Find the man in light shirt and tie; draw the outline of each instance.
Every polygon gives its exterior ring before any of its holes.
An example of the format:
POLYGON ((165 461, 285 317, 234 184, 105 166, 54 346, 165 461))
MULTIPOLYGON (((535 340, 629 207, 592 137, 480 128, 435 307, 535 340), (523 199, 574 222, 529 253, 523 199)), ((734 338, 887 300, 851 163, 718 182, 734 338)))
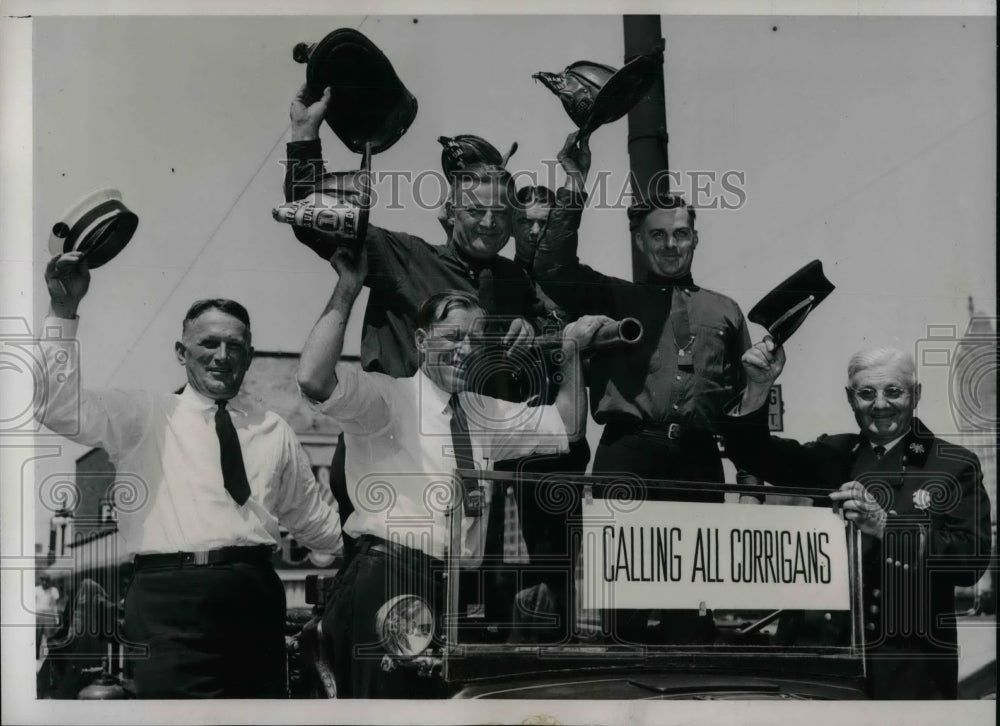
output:
POLYGON ((51 305, 41 345, 46 361, 47 396, 41 397, 35 414, 42 424, 77 443, 104 448, 119 475, 134 475, 140 483, 135 506, 119 513, 119 529, 129 551, 135 551, 135 574, 125 598, 124 636, 129 642, 148 647, 148 655, 135 658, 133 673, 137 696, 147 698, 206 697, 273 698, 285 697, 284 589, 269 560, 280 540, 279 521, 303 544, 324 552, 340 552, 342 545, 338 511, 323 499, 307 456, 289 425, 275 413, 249 410, 230 401, 237 395, 253 355, 248 312, 240 303, 222 299, 201 300, 192 305, 183 322, 181 339, 175 343, 176 358, 185 369, 188 383, 179 395, 139 390, 81 388, 78 383, 77 308, 88 290, 90 277, 86 262, 76 251, 53 257, 45 271, 51 305))
POLYGON ((332 297, 309 336, 302 353, 298 379, 301 392, 323 413, 337 420, 345 430, 348 493, 355 508, 343 529, 360 543, 324 615, 323 632, 329 637, 338 697, 419 698, 433 696, 431 683, 408 668, 383 672, 375 624, 377 609, 396 594, 411 593, 441 604, 431 573, 441 570, 445 557, 459 557, 462 568, 476 568, 483 559, 483 542, 490 501, 489 483, 457 478, 454 469, 489 469, 495 461, 539 452, 566 453, 570 442, 584 435, 586 408, 578 351, 590 342, 596 330, 611 319, 601 316, 584 317, 563 330, 560 388, 553 405, 532 407, 466 391, 474 374, 465 366, 485 314, 475 296, 452 290, 433 295, 417 310, 415 340, 421 364, 414 377, 396 378, 339 363, 348 317, 367 274, 366 252, 357 258, 344 247, 330 259, 339 276, 332 297), (457 543, 453 544, 449 523, 459 516, 462 524, 457 543))

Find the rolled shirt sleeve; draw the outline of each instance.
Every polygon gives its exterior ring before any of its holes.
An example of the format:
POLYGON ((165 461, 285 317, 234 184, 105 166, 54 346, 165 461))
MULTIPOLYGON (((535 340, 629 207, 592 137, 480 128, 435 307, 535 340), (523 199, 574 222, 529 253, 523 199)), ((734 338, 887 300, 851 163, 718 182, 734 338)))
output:
POLYGON ((279 520, 293 535, 298 541, 314 550, 336 554, 341 553, 343 548, 340 519, 336 505, 331 506, 322 496, 319 485, 316 481, 307 455, 289 427, 284 425, 283 459, 280 471, 274 511, 279 520))
POLYGON ((390 408, 375 377, 390 378, 381 374, 363 372, 356 366, 338 362, 336 369, 337 385, 327 401, 318 402, 302 395, 317 411, 331 417, 339 423, 345 431, 354 434, 362 434, 380 431, 390 423, 390 408))
POLYGON ((556 405, 530 406, 525 403, 512 402, 474 394, 467 394, 465 406, 469 419, 470 429, 483 443, 485 456, 494 461, 517 458, 534 453, 544 453, 561 454, 569 451, 569 443, 567 432, 556 405))

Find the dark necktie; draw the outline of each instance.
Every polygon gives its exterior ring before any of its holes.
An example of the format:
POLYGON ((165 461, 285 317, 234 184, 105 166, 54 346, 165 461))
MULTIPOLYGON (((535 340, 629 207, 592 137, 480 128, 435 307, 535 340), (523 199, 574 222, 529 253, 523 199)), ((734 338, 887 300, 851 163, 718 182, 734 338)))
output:
POLYGON ((678 353, 678 365, 682 367, 693 367, 693 361, 691 345, 692 339, 687 305, 686 294, 680 285, 674 285, 672 290, 670 319, 674 338, 678 353))
MULTIPOLYGON (((471 470, 475 468, 472 446, 467 417, 461 404, 459 394, 454 392, 450 399, 451 418, 450 425, 457 468, 471 470)), ((481 516, 483 509, 482 492, 476 477, 463 477, 463 503, 466 516, 481 516)))
POLYGON ((876 460, 880 460, 886 452, 886 447, 879 445, 875 445, 873 448, 873 452, 875 456, 876 460))
POLYGON ((242 506, 248 499, 250 495, 250 490, 239 440, 238 436, 230 415, 226 408, 227 400, 217 401, 218 406, 215 416, 215 426, 220 445, 221 461, 225 488, 237 503, 242 506))
POLYGON ((493 315, 497 314, 497 306, 494 275, 492 269, 488 267, 484 267, 479 271, 477 280, 478 284, 478 299, 484 311, 489 315, 493 315))

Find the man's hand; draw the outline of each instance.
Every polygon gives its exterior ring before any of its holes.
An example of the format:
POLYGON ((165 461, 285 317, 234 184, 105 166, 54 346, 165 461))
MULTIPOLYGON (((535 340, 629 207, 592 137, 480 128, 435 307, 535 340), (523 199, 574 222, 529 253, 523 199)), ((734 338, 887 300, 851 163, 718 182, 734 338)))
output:
POLYGON ((745 352, 742 357, 742 363, 747 382, 747 387, 743 394, 739 408, 740 413, 745 414, 756 410, 767 402, 771 386, 781 373, 786 360, 783 348, 775 346, 770 336, 765 336, 764 340, 756 344, 745 352))
POLYGON ((291 121, 291 141, 298 141, 314 140, 319 138, 318 131, 327 111, 330 99, 331 91, 329 87, 325 88, 321 98, 314 101, 305 84, 303 84, 292 101, 290 107, 289 114, 291 121))
POLYGON ((534 343, 535 337, 535 331, 525 318, 516 318, 511 323, 502 340, 502 344, 506 350, 505 354, 509 356, 512 350, 518 348, 528 348, 534 343))
POLYGON ((367 250, 363 245, 359 252, 347 246, 337 246, 329 261, 339 276, 338 287, 355 297, 360 291, 368 272, 367 255, 367 250))
POLYGON ((565 327, 562 334, 562 348, 564 353, 578 353, 590 345, 595 334, 603 325, 617 322, 611 318, 603 315, 586 315, 579 318, 565 327))
POLYGON ((853 523, 865 534, 881 539, 884 533, 887 513, 861 483, 857 481, 850 481, 841 485, 840 489, 830 494, 831 500, 841 502, 845 518, 853 523))
POLYGON ((76 317, 78 306, 89 289, 90 277, 88 265, 81 252, 71 252, 58 255, 52 258, 47 265, 44 276, 48 288, 52 310, 58 318, 71 319, 76 317))
POLYGON ((558 154, 557 158, 567 174, 567 188, 580 192, 584 191, 586 179, 590 169, 592 156, 589 147, 589 135, 579 135, 577 131, 568 135, 563 147, 558 154))
POLYGON ((742 363, 748 382, 769 388, 779 376, 786 361, 786 357, 783 348, 776 347, 770 336, 765 336, 764 340, 756 344, 745 352, 742 357, 742 363))

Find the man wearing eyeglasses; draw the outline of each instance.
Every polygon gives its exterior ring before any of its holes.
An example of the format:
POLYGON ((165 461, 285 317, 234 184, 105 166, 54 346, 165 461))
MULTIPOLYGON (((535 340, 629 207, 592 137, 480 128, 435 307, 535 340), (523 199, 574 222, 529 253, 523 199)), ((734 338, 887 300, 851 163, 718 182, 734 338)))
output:
POLYGON ((339 364, 349 315, 368 273, 368 251, 356 257, 342 247, 330 260, 338 275, 334 293, 303 347, 298 375, 299 390, 320 412, 335 419, 345 430, 348 491, 353 506, 344 528, 359 544, 327 606, 322 628, 329 637, 339 698, 423 698, 440 695, 438 686, 411 668, 382 668, 382 656, 386 653, 376 632, 377 610, 399 594, 418 594, 440 608, 442 601, 433 574, 441 571, 446 556, 459 558, 462 569, 477 569, 483 560, 492 486, 453 478, 454 469, 489 469, 493 462, 539 453, 566 453, 570 442, 583 436, 586 418, 579 354, 607 318, 596 316, 580 318, 562 332, 562 385, 552 405, 530 406, 475 394, 468 362, 486 314, 476 296, 463 291, 442 291, 430 296, 416 311, 414 341, 421 363, 416 375, 398 378, 339 364), (451 522, 460 522, 460 551, 453 548, 451 522))
POLYGON ((748 382, 737 413, 725 420, 727 452, 738 465, 772 484, 813 486, 831 489, 831 499, 842 507, 846 519, 854 523, 862 533, 866 663, 870 696, 879 699, 953 699, 957 697, 957 658, 953 587, 974 584, 984 572, 990 557, 990 508, 978 459, 973 452, 935 437, 914 414, 922 393, 911 355, 889 347, 870 348, 854 355, 849 362, 846 395, 859 427, 859 433, 823 436, 807 445, 769 435, 766 420, 768 390, 785 365, 785 353, 767 338, 750 349, 742 358, 748 382))
MULTIPOLYGON (((741 354, 751 346, 744 315, 733 299, 695 284, 690 271, 699 239, 695 226, 695 210, 677 196, 662 195, 639 201, 627 211, 632 239, 647 263, 649 273, 644 281, 630 282, 599 273, 578 261, 576 225, 568 225, 561 234, 541 236, 534 250, 519 251, 519 258, 530 257, 532 273, 546 294, 572 318, 584 314, 604 314, 613 318, 636 317, 646 332, 638 345, 593 356, 587 376, 594 421, 606 425, 591 468, 594 473, 629 473, 639 478, 724 482, 723 467, 714 435, 725 405, 742 387, 741 354)), ((569 178, 581 191, 589 169, 590 152, 586 138, 577 143, 567 142, 558 157, 569 178)), ((692 491, 670 494, 671 498, 693 501, 722 501, 722 494, 692 491)))

